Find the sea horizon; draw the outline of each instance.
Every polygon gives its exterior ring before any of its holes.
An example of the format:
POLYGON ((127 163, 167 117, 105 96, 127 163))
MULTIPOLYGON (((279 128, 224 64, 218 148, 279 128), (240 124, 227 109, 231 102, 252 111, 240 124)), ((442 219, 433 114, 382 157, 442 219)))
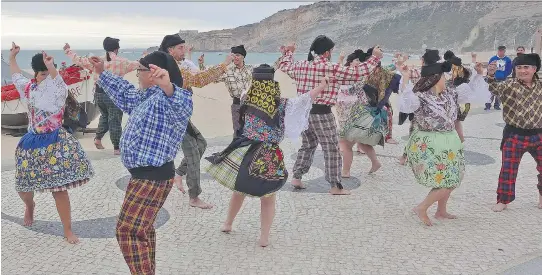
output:
MULTIPOLYGON (((281 56, 281 52, 248 52, 244 62, 251 65, 266 64, 273 65, 276 60, 281 56)), ((206 66, 219 64, 224 61, 229 52, 213 51, 207 51, 203 52, 197 51, 193 51, 190 59, 197 65, 200 54, 204 54, 204 63, 206 66)), ((17 61, 21 69, 26 70, 31 69, 31 60, 34 55, 40 52, 40 50, 21 50, 17 56, 17 61)), ((135 48, 133 49, 120 49, 119 56, 132 60, 138 60, 142 57, 143 53, 146 49, 135 48)), ((56 65, 60 66, 64 62, 66 62, 66 66, 70 66, 73 64, 69 58, 65 55, 63 50, 48 50, 45 52, 54 57, 56 65)), ((73 49, 80 56, 101 56, 105 55, 105 51, 102 49, 73 49)), ((382 61, 384 65, 390 64, 392 61, 392 54, 386 52, 382 61)), ((294 60, 303 60, 307 58, 307 53, 296 52, 294 55, 294 60)), ((9 50, 1 50, 2 58, 5 62, 9 63, 9 50)), ((332 61, 336 62, 340 54, 341 53, 336 51, 332 53, 332 61)))

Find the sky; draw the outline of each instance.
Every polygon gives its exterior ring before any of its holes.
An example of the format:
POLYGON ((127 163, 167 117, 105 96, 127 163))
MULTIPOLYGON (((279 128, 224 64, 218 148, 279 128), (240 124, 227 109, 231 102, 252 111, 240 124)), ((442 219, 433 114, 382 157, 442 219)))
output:
POLYGON ((164 35, 168 34, 177 33, 180 29, 204 31, 227 29, 258 22, 280 10, 296 8, 302 5, 307 5, 314 2, 78 2, 2 2, 1 15, 1 50, 11 49, 11 42, 15 41, 22 49, 41 49, 45 50, 56 49, 61 49, 67 41, 73 48, 88 49, 97 49, 102 48, 102 40, 107 36, 119 38, 121 48, 144 48, 160 44, 164 35))

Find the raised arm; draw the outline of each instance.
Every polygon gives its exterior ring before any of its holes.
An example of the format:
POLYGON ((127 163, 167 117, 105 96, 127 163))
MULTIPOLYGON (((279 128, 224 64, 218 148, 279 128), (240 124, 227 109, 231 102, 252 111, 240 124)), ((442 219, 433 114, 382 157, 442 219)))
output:
POLYGON ((10 65, 10 71, 12 75, 12 81, 20 95, 20 98, 26 98, 25 95, 24 91, 26 86, 30 81, 31 80, 27 78, 22 75, 22 72, 18 65, 16 60, 16 56, 20 51, 20 47, 13 42, 12 43, 12 47, 10 51, 10 59, 9 57, 10 65))
POLYGON ((45 64, 52 79, 55 79, 58 74, 58 72, 55 66, 53 57, 46 54, 46 52, 42 51, 43 56, 43 60, 45 64))
POLYGON ((489 85, 488 90, 494 95, 500 97, 505 94, 511 89, 511 81, 510 79, 508 80, 497 82, 495 78, 496 68, 496 61, 492 61, 488 66, 487 71, 487 82, 489 85))
POLYGON ((70 46, 67 42, 63 48, 65 53, 69 58, 70 58, 75 65, 82 67, 91 71, 95 70, 94 69, 91 62, 90 63, 90 59, 86 57, 82 57, 78 56, 75 52, 71 50, 70 46))
POLYGON ((211 67, 204 71, 198 72, 192 72, 189 70, 181 69, 181 73, 183 78, 183 88, 194 87, 201 88, 205 86, 218 80, 227 70, 227 66, 231 63, 233 59, 232 55, 228 55, 225 62, 219 65, 211 67))
POLYGON ((131 61, 125 58, 121 58, 117 56, 114 52, 110 52, 109 54, 111 59, 109 69, 107 69, 111 71, 115 74, 119 76, 123 76, 129 73, 134 71, 138 68, 140 64, 139 61, 131 61))
POLYGON ((351 85, 357 82, 362 81, 364 77, 368 76, 376 67, 379 63, 381 58, 374 55, 369 58, 369 59, 362 63, 357 66, 352 66, 346 67, 339 64, 333 64, 333 69, 335 77, 338 83, 342 85, 351 85))
POLYGON ((295 80, 295 73, 297 65, 297 62, 294 62, 293 56, 296 46, 297 45, 293 44, 288 46, 283 46, 281 47, 281 51, 282 55, 279 58, 275 63, 275 65, 276 69, 280 70, 287 74, 291 78, 295 80))

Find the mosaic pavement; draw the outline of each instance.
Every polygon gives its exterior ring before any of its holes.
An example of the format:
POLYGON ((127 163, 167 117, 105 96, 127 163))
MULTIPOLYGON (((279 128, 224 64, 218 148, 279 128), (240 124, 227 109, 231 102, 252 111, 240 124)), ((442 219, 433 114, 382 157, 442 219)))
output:
MULTIPOLYGON (((263 249, 257 246, 259 230, 259 200, 247 199, 234 225, 234 232, 225 235, 218 230, 226 214, 230 192, 203 174, 201 198, 216 205, 212 210, 195 209, 188 206, 188 197, 173 189, 157 219, 157 274, 541 274, 542 258, 542 210, 537 209, 536 174, 535 163, 529 154, 524 158, 519 171, 516 201, 504 213, 494 213, 489 209, 495 201, 495 192, 500 164, 499 147, 503 124, 499 112, 480 113, 469 116, 464 124, 466 139, 467 174, 461 187, 453 193, 449 203, 449 212, 460 215, 458 220, 439 222, 431 228, 423 227, 410 209, 424 198, 428 190, 416 184, 409 168, 398 165, 396 158, 403 150, 409 125, 394 126, 394 136, 401 143, 376 149, 384 167, 374 175, 366 175, 371 165, 364 155, 355 156, 351 179, 344 182, 345 187, 353 190, 352 196, 336 197, 326 194, 330 186, 324 179, 322 151, 317 151, 313 167, 304 180, 310 188, 295 192, 288 183, 278 195, 276 218, 272 230, 272 245, 263 249)), ((63 241, 61 224, 51 194, 36 194, 35 224, 28 228, 22 226, 23 204, 14 190, 14 163, 2 163, 2 232, 2 271, 6 274, 129 274, 114 237, 114 228, 128 179, 128 173, 118 158, 102 152, 91 152, 90 156, 98 175, 86 186, 71 191, 73 230, 81 237, 82 243, 74 246, 63 241)), ((230 137, 209 139, 206 156, 225 147, 230 137)), ((295 145, 286 141, 282 147, 287 156, 287 166, 290 170, 295 160, 295 145)), ((208 164, 204 159, 202 164, 205 168, 208 164)))

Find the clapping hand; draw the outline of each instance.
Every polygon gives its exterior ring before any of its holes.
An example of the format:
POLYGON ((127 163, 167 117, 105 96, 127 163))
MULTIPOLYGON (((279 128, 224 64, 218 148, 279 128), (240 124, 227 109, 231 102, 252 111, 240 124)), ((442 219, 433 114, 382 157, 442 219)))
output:
POLYGON ((66 42, 63 48, 64 52, 65 51, 70 49, 70 45, 67 43, 66 42))
POLYGON ((20 47, 13 42, 12 43, 12 48, 10 50, 10 57, 14 57, 13 58, 20 52, 20 47))
POLYGON ((43 56, 43 60, 47 68, 50 68, 54 67, 54 58, 52 56, 46 55, 48 54, 44 51, 42 51, 43 56))

